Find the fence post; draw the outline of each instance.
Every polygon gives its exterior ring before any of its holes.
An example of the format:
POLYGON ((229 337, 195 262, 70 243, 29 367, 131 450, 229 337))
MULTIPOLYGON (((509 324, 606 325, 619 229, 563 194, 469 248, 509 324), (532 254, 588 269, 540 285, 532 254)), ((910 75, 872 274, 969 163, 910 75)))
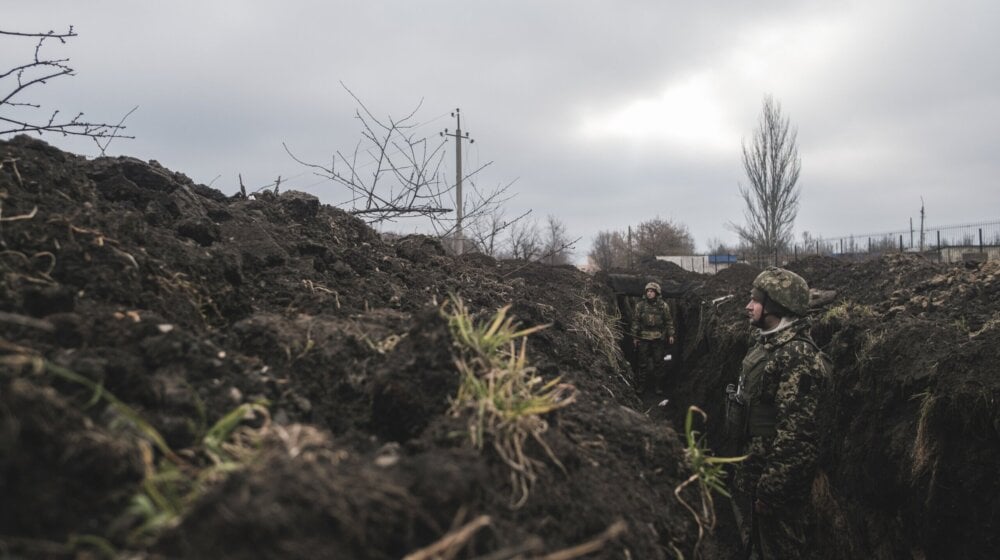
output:
POLYGON ((940 231, 939 229, 937 232, 937 247, 939 251, 941 248, 940 231))
POLYGON ((900 234, 899 239, 899 252, 902 253, 903 251, 903 236, 904 235, 900 234))
POLYGON ((983 232, 982 228, 979 228, 978 230, 979 236, 979 240, 980 252, 981 254, 984 250, 983 232))

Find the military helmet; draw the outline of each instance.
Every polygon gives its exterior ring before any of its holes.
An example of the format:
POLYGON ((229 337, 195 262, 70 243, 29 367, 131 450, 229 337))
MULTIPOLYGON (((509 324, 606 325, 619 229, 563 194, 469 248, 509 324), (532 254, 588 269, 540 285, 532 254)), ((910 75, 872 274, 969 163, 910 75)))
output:
POLYGON ((659 284, 655 282, 648 282, 644 288, 644 292, 650 289, 651 289, 655 290, 657 294, 662 294, 661 289, 659 284))
POLYGON ((753 283, 753 287, 766 293, 767 297, 795 315, 802 316, 807 314, 810 294, 807 283, 801 276, 788 270, 776 267, 769 267, 756 277, 753 283))

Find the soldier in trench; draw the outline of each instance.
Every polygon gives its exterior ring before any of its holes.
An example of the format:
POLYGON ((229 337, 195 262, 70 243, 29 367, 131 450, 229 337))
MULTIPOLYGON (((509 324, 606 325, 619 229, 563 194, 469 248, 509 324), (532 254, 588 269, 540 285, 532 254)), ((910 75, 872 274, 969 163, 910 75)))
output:
POLYGON ((746 311, 754 331, 755 343, 743 360, 738 386, 728 388, 727 431, 736 438, 741 451, 749 457, 736 467, 734 500, 748 559, 804 558, 811 486, 817 469, 820 440, 817 411, 823 388, 829 384, 830 362, 811 338, 808 318, 809 290, 805 279, 790 271, 772 266, 756 277, 746 311))
POLYGON ((641 389, 648 389, 650 384, 656 385, 662 391, 662 382, 657 374, 661 371, 668 344, 674 345, 675 331, 671 311, 668 303, 661 296, 661 289, 658 283, 650 282, 645 286, 644 297, 634 306, 631 329, 636 353, 636 361, 638 372, 638 384, 641 389))

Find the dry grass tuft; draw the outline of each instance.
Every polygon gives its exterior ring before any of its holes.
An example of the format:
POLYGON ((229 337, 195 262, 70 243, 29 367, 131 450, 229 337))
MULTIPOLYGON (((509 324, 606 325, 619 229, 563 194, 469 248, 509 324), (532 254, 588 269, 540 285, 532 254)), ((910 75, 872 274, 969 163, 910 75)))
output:
POLYGON ((916 436, 913 444, 912 455, 913 462, 911 468, 911 475, 915 478, 921 474, 930 464, 935 451, 929 435, 929 418, 937 400, 931 391, 927 391, 911 396, 913 400, 920 399, 920 404, 916 436))
POLYGON ((621 317, 614 307, 610 312, 604 301, 597 297, 583 300, 584 311, 579 312, 574 315, 569 330, 580 333, 607 359, 610 366, 615 369, 622 369, 624 365, 624 355, 618 342, 625 336, 620 325, 621 317))
POLYGON ((529 438, 537 442, 556 465, 562 466, 542 436, 548 427, 543 415, 567 406, 575 401, 575 387, 561 382, 559 378, 544 382, 533 367, 528 366, 526 356, 527 336, 543 329, 548 325, 520 329, 512 317, 507 317, 510 305, 502 308, 486 322, 476 322, 460 298, 453 296, 443 309, 454 341, 456 366, 461 376, 459 388, 451 403, 450 412, 455 416, 468 416, 469 437, 473 446, 480 450, 489 441, 503 462, 509 466, 512 490, 511 507, 520 508, 527 500, 542 463, 525 453, 525 445, 529 438))

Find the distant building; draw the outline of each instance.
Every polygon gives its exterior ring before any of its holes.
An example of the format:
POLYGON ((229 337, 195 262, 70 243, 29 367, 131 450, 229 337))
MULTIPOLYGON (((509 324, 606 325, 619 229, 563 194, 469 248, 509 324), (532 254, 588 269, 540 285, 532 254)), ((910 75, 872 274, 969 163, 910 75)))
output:
POLYGON ((699 273, 709 274, 713 274, 730 266, 739 262, 737 255, 683 255, 681 256, 656 256, 657 260, 670 262, 677 265, 686 270, 699 273))

